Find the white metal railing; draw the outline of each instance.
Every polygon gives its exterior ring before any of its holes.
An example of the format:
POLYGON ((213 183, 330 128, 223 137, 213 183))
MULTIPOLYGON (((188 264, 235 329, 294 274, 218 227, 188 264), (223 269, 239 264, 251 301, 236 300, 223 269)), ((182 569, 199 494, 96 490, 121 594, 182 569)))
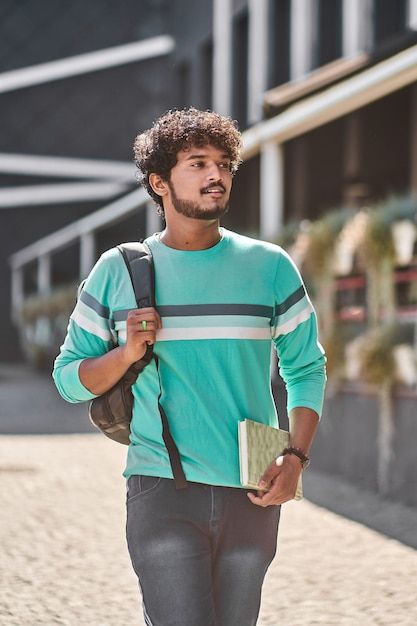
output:
POLYGON ((86 183, 76 182, 68 183, 27 185, 15 187, 6 187, 0 188, 0 208, 8 208, 16 206, 28 206, 54 204, 61 202, 79 202, 92 200, 107 199, 121 194, 130 187, 127 183, 99 181, 86 183))
POLYGON ((18 251, 10 257, 10 263, 12 275, 12 315, 18 318, 25 297, 23 276, 24 268, 27 264, 37 261, 37 289, 39 294, 48 294, 51 289, 51 267, 53 254, 78 240, 80 244, 80 279, 85 278, 94 264, 96 252, 95 247, 95 232, 104 227, 121 220, 141 208, 147 209, 147 221, 155 225, 155 207, 149 202, 149 198, 144 188, 135 190, 97 211, 72 223, 18 251))
POLYGON ((0 74, 0 93, 11 91, 87 73, 94 72, 108 68, 166 55, 173 51, 175 44, 174 39, 168 35, 160 35, 143 40, 99 50, 23 68, 8 71, 0 74))
POLYGON ((50 178, 57 177, 61 178, 92 179, 109 182, 116 181, 130 183, 135 179, 136 168, 133 162, 124 162, 105 159, 93 159, 35 155, 10 153, 0 153, 0 173, 22 174, 26 176, 38 176, 50 178))

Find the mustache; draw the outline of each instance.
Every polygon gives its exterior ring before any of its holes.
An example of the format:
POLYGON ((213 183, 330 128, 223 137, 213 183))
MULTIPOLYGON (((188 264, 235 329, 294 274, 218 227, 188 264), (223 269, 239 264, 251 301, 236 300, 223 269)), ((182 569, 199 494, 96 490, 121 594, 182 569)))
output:
POLYGON ((213 188, 221 188, 224 192, 226 191, 224 185, 220 182, 216 183, 213 183, 200 190, 202 194, 213 188))

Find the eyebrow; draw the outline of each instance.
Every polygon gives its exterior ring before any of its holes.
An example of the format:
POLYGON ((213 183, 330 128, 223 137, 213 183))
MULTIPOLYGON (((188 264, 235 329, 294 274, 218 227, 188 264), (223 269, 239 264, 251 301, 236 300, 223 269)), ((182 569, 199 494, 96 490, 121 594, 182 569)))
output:
MULTIPOLYGON (((209 158, 207 154, 191 154, 184 160, 188 160, 209 158)), ((221 159, 224 159, 231 160, 229 156, 225 153, 221 156, 221 159)))

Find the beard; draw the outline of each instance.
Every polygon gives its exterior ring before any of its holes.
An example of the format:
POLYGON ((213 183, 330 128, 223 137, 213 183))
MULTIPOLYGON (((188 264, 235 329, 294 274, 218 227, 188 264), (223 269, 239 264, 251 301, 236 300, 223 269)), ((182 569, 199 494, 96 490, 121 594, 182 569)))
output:
POLYGON ((211 220, 218 219, 229 211, 229 202, 221 199, 210 207, 191 201, 180 199, 176 194, 174 187, 169 180, 167 183, 171 193, 171 198, 174 209, 179 213, 189 218, 205 220, 211 220))

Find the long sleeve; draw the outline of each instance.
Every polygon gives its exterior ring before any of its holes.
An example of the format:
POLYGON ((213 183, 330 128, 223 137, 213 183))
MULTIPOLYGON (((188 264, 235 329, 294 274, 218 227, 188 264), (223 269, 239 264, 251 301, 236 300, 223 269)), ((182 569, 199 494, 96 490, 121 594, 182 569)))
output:
POLYGON ((66 337, 55 362, 52 376, 60 395, 66 400, 73 403, 86 401, 96 397, 81 383, 78 372, 80 364, 84 359, 101 356, 114 347, 116 338, 109 305, 112 282, 111 265, 111 254, 107 253, 99 259, 86 281, 70 318, 66 337))
POLYGON ((299 406, 310 408, 317 412, 321 416, 323 405, 326 378, 325 367, 326 360, 323 349, 318 340, 317 321, 315 312, 304 285, 301 275, 288 254, 283 251, 278 263, 275 285, 276 301, 273 334, 273 339, 279 358, 279 371, 285 383, 288 396, 287 407, 288 411, 299 406))

